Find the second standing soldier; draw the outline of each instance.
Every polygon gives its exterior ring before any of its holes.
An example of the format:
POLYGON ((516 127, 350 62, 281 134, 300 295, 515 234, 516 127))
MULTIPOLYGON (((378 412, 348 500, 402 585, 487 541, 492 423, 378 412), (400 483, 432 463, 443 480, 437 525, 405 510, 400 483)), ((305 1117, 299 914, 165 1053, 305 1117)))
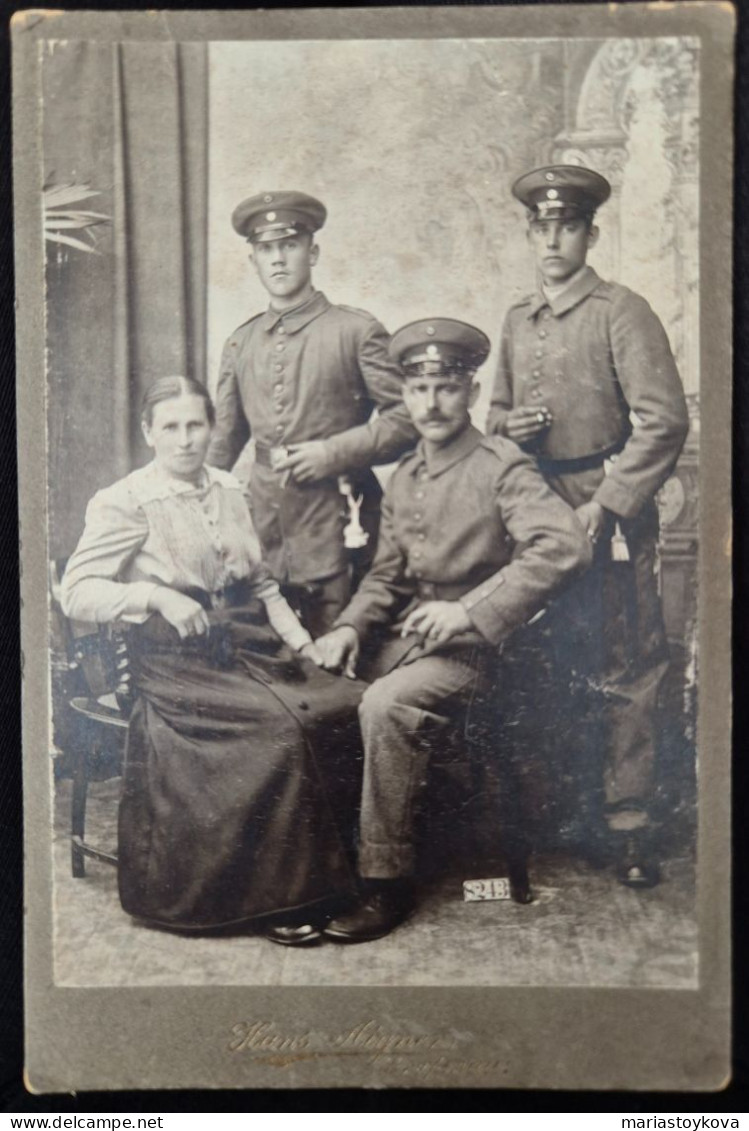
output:
MULTIPOLYGON (((684 394, 665 331, 645 299, 623 286, 603 281, 585 261, 599 234, 592 217, 611 192, 608 182, 595 172, 578 166, 555 166, 531 171, 513 184, 513 194, 528 208, 530 245, 538 268, 539 289, 509 309, 504 326, 488 431, 508 436, 534 454, 549 485, 575 509, 595 549, 593 569, 570 590, 542 624, 557 654, 566 653, 560 680, 566 681, 566 701, 576 678, 598 693, 605 733, 596 743, 604 752, 603 778, 606 822, 618 861, 619 879, 630 886, 650 886, 659 880, 659 867, 651 833, 658 694, 669 662, 655 571, 658 519, 654 496, 672 470, 689 429, 684 394)), ((600 750, 586 750, 585 759, 598 757, 600 750)))

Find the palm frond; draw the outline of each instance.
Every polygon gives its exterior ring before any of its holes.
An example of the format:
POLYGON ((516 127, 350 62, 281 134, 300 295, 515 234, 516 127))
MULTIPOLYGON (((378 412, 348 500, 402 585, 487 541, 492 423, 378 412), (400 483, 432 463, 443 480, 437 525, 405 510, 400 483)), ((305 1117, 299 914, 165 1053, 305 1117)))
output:
POLYGON ((92 254, 101 254, 96 248, 82 241, 70 236, 65 236, 58 232, 48 232, 45 237, 52 242, 64 244, 92 254))
POLYGON ((87 184, 65 184, 46 187, 43 191, 45 207, 59 207, 81 201, 101 194, 99 190, 94 190, 87 184))
POLYGON ((111 218, 103 213, 71 207, 101 194, 87 183, 78 184, 68 183, 56 185, 50 181, 43 186, 43 218, 45 239, 51 242, 68 246, 91 253, 100 254, 96 248, 96 227, 111 222, 111 218), (84 234, 87 239, 79 239, 71 235, 64 235, 65 231, 78 231, 84 234))

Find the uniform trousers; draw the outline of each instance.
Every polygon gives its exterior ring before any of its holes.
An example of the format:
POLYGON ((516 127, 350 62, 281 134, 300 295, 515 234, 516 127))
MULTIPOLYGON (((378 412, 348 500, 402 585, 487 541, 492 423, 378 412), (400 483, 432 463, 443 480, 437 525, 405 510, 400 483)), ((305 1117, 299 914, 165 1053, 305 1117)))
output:
POLYGON ((347 569, 330 578, 299 585, 282 585, 282 593, 304 626, 314 638, 324 634, 331 630, 337 617, 348 603, 352 594, 352 582, 351 571, 347 569))
MULTIPOLYGON (((491 650, 479 646, 447 647, 437 652, 421 654, 420 649, 412 650, 393 668, 376 680, 366 689, 358 710, 365 752, 358 858, 360 875, 369 878, 396 878, 412 874, 415 865, 414 822, 416 804, 426 783, 429 763, 434 751, 447 741, 449 731, 467 719, 468 708, 484 687, 491 650)), ((387 667, 387 645, 378 658, 380 670, 387 667)))
POLYGON ((576 805, 584 836, 590 831, 586 825, 603 817, 610 830, 625 832, 651 823, 656 781, 656 757, 659 735, 659 693, 670 663, 657 581, 657 520, 652 506, 637 518, 619 522, 627 543, 629 561, 611 560, 611 527, 596 545, 592 567, 549 606, 545 616, 510 640, 503 661, 507 668, 508 739, 518 757, 539 758, 556 769, 557 793, 566 781, 570 783, 569 807, 576 805))

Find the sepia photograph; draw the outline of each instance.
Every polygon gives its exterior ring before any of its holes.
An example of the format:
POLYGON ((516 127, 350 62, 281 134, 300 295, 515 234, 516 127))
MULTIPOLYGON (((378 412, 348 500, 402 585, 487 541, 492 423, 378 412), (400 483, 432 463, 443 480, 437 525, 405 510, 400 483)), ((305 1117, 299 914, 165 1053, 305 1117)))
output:
MULTIPOLYGON (((706 488, 703 432, 728 436, 728 337, 704 328, 717 270, 701 188, 711 132, 704 99, 717 70, 704 36, 685 18, 626 25, 572 8, 545 25, 542 8, 504 28, 504 13, 442 10, 442 25, 422 35, 391 12, 392 34, 327 13, 328 36, 299 11, 237 31, 252 14, 216 13, 198 34, 157 26, 160 13, 88 16, 45 18, 33 41, 38 137, 23 176, 43 233, 43 315, 34 326, 47 438, 33 473, 47 575, 46 632, 32 656, 48 700, 34 731, 35 796, 31 811, 45 917, 49 984, 57 990, 112 991, 123 1008, 152 991, 211 991, 211 1002, 262 987, 264 1007, 226 1012, 223 1054, 252 1061, 264 1086, 299 1086, 290 1062, 335 1060, 343 1084, 372 1079, 413 1087, 506 1084, 498 1048, 472 1049, 466 998, 439 998, 443 1026, 397 1019, 413 991, 645 991, 638 1003, 704 991, 720 966, 702 904, 718 870, 704 840, 704 806, 727 803, 715 771, 722 731, 706 756, 704 604, 711 552, 730 529, 717 474, 706 488), (289 992, 360 988, 364 1007, 352 1023, 319 1003, 300 1027, 267 1005, 289 992)), ((705 1043, 705 1077, 716 1078, 727 1031, 718 1016, 705 1043)), ((155 1086, 128 1069, 93 1076, 99 1086, 155 1086)), ((37 999, 36 1076, 61 1084, 61 1068, 44 1063, 37 999)), ((156 1083, 182 1087, 169 1055, 151 1062, 156 1083)), ((716 572, 711 608, 726 617, 727 576, 716 572)))

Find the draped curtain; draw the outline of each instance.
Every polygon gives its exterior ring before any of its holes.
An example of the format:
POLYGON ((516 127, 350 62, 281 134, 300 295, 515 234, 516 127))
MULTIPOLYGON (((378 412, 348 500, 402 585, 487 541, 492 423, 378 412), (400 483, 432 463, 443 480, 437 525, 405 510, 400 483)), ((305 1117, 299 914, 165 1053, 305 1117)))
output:
POLYGON ((50 206, 47 212, 46 325, 51 556, 68 556, 80 535, 87 501, 94 492, 146 460, 137 407, 144 387, 161 374, 186 374, 205 381, 206 291, 207 45, 199 43, 66 41, 43 45, 43 145, 45 198, 50 206))

